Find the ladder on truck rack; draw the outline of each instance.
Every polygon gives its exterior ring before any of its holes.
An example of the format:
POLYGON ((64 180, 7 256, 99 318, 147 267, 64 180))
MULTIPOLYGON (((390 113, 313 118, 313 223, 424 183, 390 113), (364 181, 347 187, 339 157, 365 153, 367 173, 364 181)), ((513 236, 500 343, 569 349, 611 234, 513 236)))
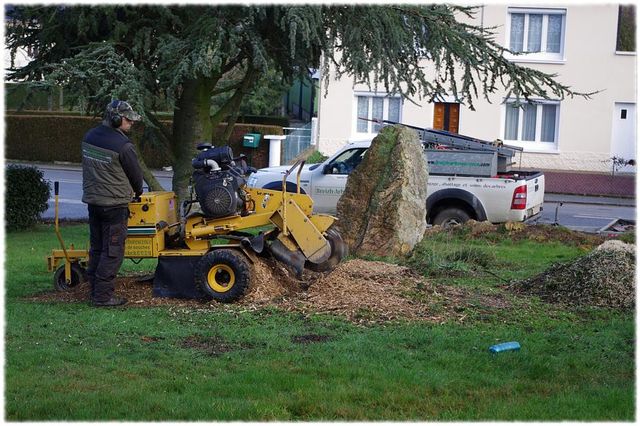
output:
POLYGON ((490 177, 502 173, 510 172, 516 152, 522 152, 523 148, 483 140, 442 130, 418 127, 388 120, 371 120, 379 123, 392 124, 398 124, 418 131, 419 137, 425 148, 430 173, 450 175, 483 176, 490 177))
POLYGON ((423 143, 429 143, 449 146, 458 149, 486 150, 496 152, 500 155, 511 157, 515 156, 515 151, 523 151, 524 148, 506 145, 499 143, 498 144, 463 135, 457 134, 442 130, 428 129, 426 128, 421 130, 423 143))

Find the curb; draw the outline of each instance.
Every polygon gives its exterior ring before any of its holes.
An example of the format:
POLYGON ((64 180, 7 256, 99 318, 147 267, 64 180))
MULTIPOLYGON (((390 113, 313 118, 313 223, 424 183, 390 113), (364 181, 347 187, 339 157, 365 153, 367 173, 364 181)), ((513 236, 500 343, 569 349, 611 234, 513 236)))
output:
POLYGON ((636 202, 635 198, 606 197, 600 196, 592 196, 586 195, 586 196, 571 194, 545 193, 544 202, 553 203, 581 204, 598 205, 629 207, 636 207, 636 202))

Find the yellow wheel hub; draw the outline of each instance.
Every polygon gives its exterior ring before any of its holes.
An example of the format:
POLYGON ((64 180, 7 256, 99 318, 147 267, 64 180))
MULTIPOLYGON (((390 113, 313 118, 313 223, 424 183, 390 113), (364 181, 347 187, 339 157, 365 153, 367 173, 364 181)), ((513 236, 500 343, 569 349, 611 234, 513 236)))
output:
POLYGON ((235 283, 235 274, 232 268, 227 265, 223 264, 214 265, 209 271, 208 276, 208 284, 210 288, 217 292, 222 293, 228 291, 232 288, 235 283))

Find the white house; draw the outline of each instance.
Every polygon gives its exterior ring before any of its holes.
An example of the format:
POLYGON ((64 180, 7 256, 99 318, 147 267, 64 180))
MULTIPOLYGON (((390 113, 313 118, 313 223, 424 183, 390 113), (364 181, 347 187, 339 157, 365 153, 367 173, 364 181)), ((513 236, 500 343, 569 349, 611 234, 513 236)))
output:
MULTIPOLYGON (((502 139, 505 143, 524 147, 520 165, 526 168, 604 172, 611 171, 613 156, 636 160, 636 52, 616 51, 620 7, 615 4, 589 5, 541 5, 533 2, 531 7, 522 4, 482 6, 475 17, 476 24, 496 28, 496 40, 514 51, 532 52, 510 58, 515 62, 549 73, 557 74, 559 81, 581 92, 600 91, 589 100, 579 97, 562 100, 541 100, 524 108, 511 108, 505 92, 494 95, 489 103, 482 98, 474 101, 475 111, 453 102, 432 104, 422 100, 412 99, 419 105, 377 92, 346 77, 337 80, 331 76, 326 97, 319 98, 317 149, 325 154, 331 154, 348 141, 376 135, 378 128, 375 123, 359 120, 358 116, 387 119, 417 126, 444 129, 490 141, 502 139)), ((635 168, 627 167, 623 171, 635 171, 635 168)))

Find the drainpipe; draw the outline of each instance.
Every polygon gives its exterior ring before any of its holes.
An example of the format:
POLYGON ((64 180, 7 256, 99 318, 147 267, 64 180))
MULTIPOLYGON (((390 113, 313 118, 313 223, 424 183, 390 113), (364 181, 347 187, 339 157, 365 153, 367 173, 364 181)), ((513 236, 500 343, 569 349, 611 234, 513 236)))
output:
POLYGON ((322 92, 323 76, 322 71, 323 73, 323 65, 324 61, 322 55, 320 58, 319 67, 317 71, 318 73, 318 109, 315 126, 316 130, 314 143, 317 151, 320 151, 319 140, 319 130, 322 107, 322 103, 323 97, 322 92))
POLYGON ((303 113, 303 90, 304 82, 302 76, 299 81, 300 85, 299 87, 298 112, 298 119, 303 120, 304 120, 303 113))

